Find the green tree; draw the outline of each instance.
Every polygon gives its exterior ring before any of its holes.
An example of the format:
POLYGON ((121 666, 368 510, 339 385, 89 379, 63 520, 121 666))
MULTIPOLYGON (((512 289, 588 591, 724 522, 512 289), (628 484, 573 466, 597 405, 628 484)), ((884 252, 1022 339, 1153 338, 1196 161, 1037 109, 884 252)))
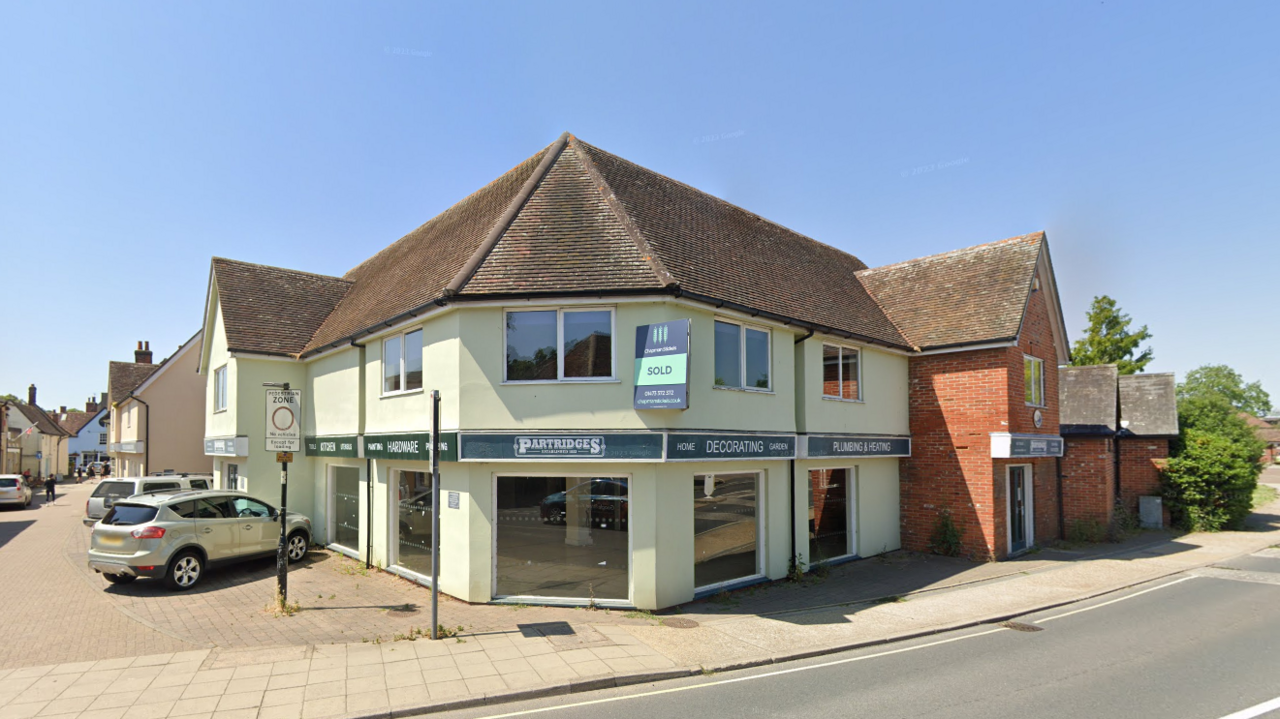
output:
POLYGON ((1181 412, 1181 402, 1194 397, 1219 396, 1237 410, 1260 416, 1269 413, 1272 407, 1269 395, 1257 380, 1246 384, 1238 372, 1226 365, 1204 365, 1188 373, 1177 389, 1181 412))
POLYGON ((20 403, 21 401, 17 396, 10 394, 4 394, 0 396, 0 402, 5 402, 20 403))
POLYGON ((1079 366, 1106 364, 1116 364, 1120 374, 1132 374, 1140 372, 1153 360, 1153 351, 1149 346, 1138 353, 1138 346, 1152 336, 1145 325, 1133 332, 1128 331, 1132 321, 1128 315, 1120 311, 1114 299, 1104 295, 1094 298, 1087 316, 1089 327, 1084 337, 1076 341, 1072 349, 1072 365, 1079 366))

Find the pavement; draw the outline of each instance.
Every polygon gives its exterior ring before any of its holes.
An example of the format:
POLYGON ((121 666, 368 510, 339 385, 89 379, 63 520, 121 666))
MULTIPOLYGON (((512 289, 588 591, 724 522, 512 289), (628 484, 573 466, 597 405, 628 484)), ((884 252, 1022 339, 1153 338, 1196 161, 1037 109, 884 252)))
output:
MULTIPOLYGON (((123 717, 344 717, 401 716, 762 666, 1009 619, 1189 571, 1252 571, 1248 567, 1218 568, 1280 543, 1280 501, 1255 512, 1250 531, 1183 535, 1146 531, 1124 543, 1042 550, 1013 561, 984 564, 904 552, 840 565, 825 578, 751 588, 683 606, 673 614, 441 603, 442 623, 463 631, 439 642, 412 637, 414 628, 427 628, 420 612, 430 596, 422 587, 335 555, 319 551, 290 578, 291 597, 301 602, 301 612, 279 618, 264 610, 273 590, 274 565, 247 566, 209 575, 207 588, 184 594, 167 594, 140 583, 116 588, 84 569, 83 550, 87 530, 77 523, 91 485, 70 485, 54 505, 0 514, 0 559, 9 581, 0 586, 7 640, 0 649, 0 719, 57 716, 87 719, 123 717)), ((1263 480, 1280 484, 1280 472, 1272 471, 1263 480)))

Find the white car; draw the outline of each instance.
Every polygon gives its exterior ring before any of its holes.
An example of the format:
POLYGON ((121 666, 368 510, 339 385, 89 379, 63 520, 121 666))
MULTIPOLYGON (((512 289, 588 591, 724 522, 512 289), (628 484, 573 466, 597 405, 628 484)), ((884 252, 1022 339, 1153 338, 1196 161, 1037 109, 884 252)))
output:
POLYGON ((33 500, 33 491, 21 475, 0 475, 0 506, 15 506, 22 508, 29 507, 33 500))

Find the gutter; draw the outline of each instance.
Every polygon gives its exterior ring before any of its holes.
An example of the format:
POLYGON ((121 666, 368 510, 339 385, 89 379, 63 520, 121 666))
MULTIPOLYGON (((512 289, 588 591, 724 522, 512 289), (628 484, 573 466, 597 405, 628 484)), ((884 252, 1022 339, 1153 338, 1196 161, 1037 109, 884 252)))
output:
POLYGON ((144 466, 142 474, 143 477, 147 476, 150 468, 149 461, 149 453, 151 446, 149 438, 150 410, 149 405, 139 397, 138 397, 131 391, 126 397, 126 399, 132 398, 147 408, 146 419, 144 425, 144 466))

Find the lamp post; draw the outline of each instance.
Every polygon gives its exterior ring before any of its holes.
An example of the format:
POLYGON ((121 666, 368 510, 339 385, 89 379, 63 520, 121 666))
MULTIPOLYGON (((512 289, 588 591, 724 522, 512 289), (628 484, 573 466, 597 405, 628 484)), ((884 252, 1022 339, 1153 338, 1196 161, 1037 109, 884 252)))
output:
MULTIPOLYGON (((277 518, 280 525, 280 532, 277 550, 277 608, 281 611, 287 602, 287 570, 288 566, 287 547, 287 526, 286 517, 287 495, 288 461, 281 461, 280 505, 277 518)), ((262 385, 267 388, 280 388, 286 392, 290 391, 290 383, 267 382, 262 385)))

